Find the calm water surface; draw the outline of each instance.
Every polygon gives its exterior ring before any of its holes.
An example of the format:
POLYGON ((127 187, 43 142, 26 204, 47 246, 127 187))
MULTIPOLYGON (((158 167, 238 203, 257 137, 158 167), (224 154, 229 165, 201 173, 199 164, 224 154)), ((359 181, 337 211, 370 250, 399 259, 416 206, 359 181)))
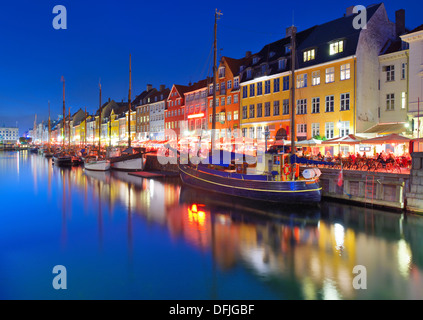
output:
POLYGON ((81 166, 65 169, 54 167, 48 159, 25 152, 0 152, 0 299, 294 299, 423 299, 423 217, 386 212, 340 204, 323 202, 319 208, 253 205, 247 201, 237 201, 183 187, 177 178, 145 179, 118 172, 98 173, 85 172, 81 166), (55 290, 51 284, 55 276, 52 272, 55 265, 64 265, 67 271, 67 290, 55 290), (352 285, 355 275, 352 270, 357 264, 366 267, 367 289, 357 290, 352 285))

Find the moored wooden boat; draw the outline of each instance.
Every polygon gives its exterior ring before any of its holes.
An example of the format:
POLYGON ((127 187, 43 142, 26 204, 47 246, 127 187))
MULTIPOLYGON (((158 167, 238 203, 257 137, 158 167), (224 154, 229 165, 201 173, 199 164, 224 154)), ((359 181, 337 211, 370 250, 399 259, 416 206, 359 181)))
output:
POLYGON ((98 159, 91 157, 87 157, 84 162, 84 166, 86 170, 95 171, 106 171, 110 169, 110 161, 105 159, 98 159))

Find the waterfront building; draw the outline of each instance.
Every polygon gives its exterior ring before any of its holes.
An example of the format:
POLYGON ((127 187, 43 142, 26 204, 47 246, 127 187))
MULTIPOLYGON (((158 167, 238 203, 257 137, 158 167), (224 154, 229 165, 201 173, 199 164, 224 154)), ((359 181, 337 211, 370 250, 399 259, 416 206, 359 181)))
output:
POLYGON ((208 85, 213 82, 211 78, 207 78, 199 81, 189 86, 184 94, 185 100, 184 123, 183 121, 182 126, 181 137, 205 136, 207 128, 207 105, 208 85))
POLYGON ((160 85, 159 90, 152 93, 150 97, 151 101, 149 108, 150 112, 149 113, 149 121, 150 119, 149 126, 150 130, 149 131, 149 135, 151 140, 164 140, 164 129, 165 123, 164 118, 164 114, 166 106, 166 101, 168 97, 170 92, 170 88, 165 88, 165 85, 160 85))
POLYGON ((136 127, 135 125, 136 139, 142 141, 149 139, 150 123, 150 105, 149 107, 150 101, 150 95, 157 91, 151 84, 147 84, 146 90, 136 97, 131 105, 135 108, 135 117, 136 127))
POLYGON ((423 97, 423 89, 422 85, 423 73, 422 69, 423 61, 423 25, 420 26, 401 36, 402 41, 406 42, 409 46, 408 75, 408 113, 411 120, 411 124, 413 131, 413 136, 420 138, 421 134, 423 128, 421 124, 422 120, 418 121, 423 112, 423 105, 422 101, 423 97))
POLYGON ((0 144, 14 144, 18 142, 19 138, 19 130, 18 126, 14 127, 10 126, 6 126, 2 125, 4 126, 0 126, 0 144))
MULTIPOLYGON (((378 123, 377 114, 379 98, 378 82, 379 78, 379 53, 389 39, 394 39, 394 24, 389 21, 383 4, 367 6, 367 22, 366 29, 354 29, 353 20, 356 15, 352 13, 352 7, 347 8, 346 14, 342 17, 297 33, 295 73, 295 140, 305 140, 314 137, 325 137, 329 139, 334 137, 361 133, 378 123)), ((241 127, 244 136, 255 138, 268 130, 271 139, 291 139, 290 117, 291 107, 289 90, 292 84, 290 69, 291 62, 290 53, 290 36, 292 29, 288 27, 285 38, 265 46, 262 50, 252 56, 248 63, 241 66, 240 74, 241 90, 241 127)))
POLYGON ((189 91, 189 86, 179 85, 174 84, 171 89, 168 97, 166 101, 165 122, 165 139, 167 140, 171 138, 180 138, 184 128, 184 123, 185 115, 184 117, 185 107, 185 98, 184 94, 189 91), (166 131, 166 129, 174 131, 166 131))
MULTIPOLYGON (((251 52, 247 52, 246 57, 239 59, 235 59, 227 57, 222 57, 217 70, 216 85, 216 130, 218 130, 220 137, 231 136, 231 133, 240 128, 240 73, 245 65, 249 64, 251 57, 251 52)), ((213 105, 213 82, 209 85, 208 108, 208 122, 209 128, 210 130, 212 125, 213 105)))

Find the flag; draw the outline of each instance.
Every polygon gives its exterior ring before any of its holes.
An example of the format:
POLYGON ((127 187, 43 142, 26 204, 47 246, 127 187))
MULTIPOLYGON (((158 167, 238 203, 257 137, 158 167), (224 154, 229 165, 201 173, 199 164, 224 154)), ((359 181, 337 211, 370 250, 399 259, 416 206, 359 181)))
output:
POLYGON ((337 184, 339 187, 342 187, 343 183, 343 171, 341 168, 341 170, 338 177, 337 184))

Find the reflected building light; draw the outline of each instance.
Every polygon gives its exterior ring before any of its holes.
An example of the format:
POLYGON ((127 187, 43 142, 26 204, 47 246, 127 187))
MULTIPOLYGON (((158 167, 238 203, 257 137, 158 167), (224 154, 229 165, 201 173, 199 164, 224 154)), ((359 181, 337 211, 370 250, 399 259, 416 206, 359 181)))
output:
POLYGON ((302 283, 302 289, 305 301, 306 300, 316 300, 317 298, 316 291, 316 287, 315 285, 309 277, 304 277, 302 283))
POLYGON ((337 249, 342 249, 344 245, 345 233, 344 227, 340 224, 336 223, 335 225, 334 223, 334 231, 335 241, 337 249))
POLYGON ((149 184, 150 194, 151 199, 154 195, 154 181, 152 178, 150 181, 149 179, 150 186, 149 184))
POLYGON ((339 293, 335 284, 333 280, 329 279, 325 279, 323 283, 323 289, 322 287, 323 295, 323 299, 326 300, 340 300, 341 298, 340 293, 339 293))
POLYGON ((403 239, 402 239, 398 241, 397 256, 398 263, 398 267, 400 274, 408 279, 410 270, 410 266, 412 259, 412 255, 411 250, 407 242, 403 239))

